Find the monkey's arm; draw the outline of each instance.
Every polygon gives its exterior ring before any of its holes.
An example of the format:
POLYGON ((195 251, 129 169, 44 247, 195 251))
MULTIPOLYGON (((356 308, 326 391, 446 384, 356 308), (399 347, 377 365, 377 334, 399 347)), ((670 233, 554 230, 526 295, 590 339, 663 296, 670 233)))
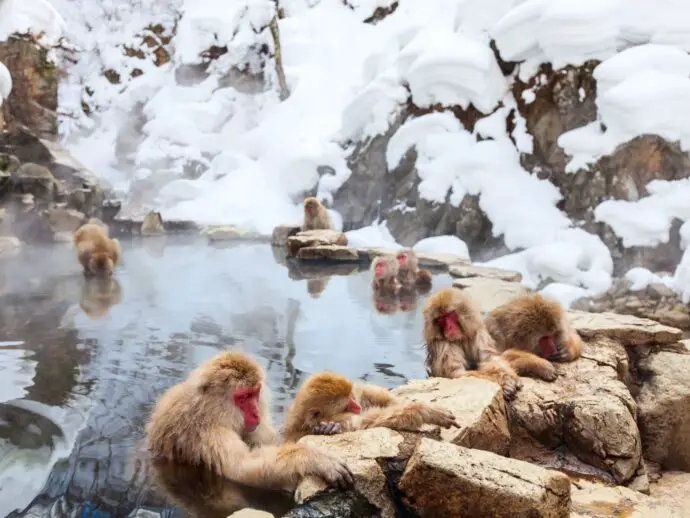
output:
POLYGON ((276 431, 272 426, 266 425, 262 421, 255 431, 250 434, 247 440, 250 446, 275 445, 279 443, 278 435, 276 431))
POLYGON ((396 402, 397 400, 387 389, 371 384, 356 384, 354 388, 357 397, 360 403, 365 410, 374 407, 386 407, 396 402))
POLYGON ((519 375, 537 378, 547 381, 554 381, 557 376, 555 368, 549 361, 533 353, 514 348, 503 351, 500 357, 506 361, 519 375))
POLYGON ((422 403, 410 403, 408 404, 400 404, 383 408, 373 408, 363 413, 359 420, 358 427, 362 429, 377 427, 383 427, 402 430, 417 430, 425 424, 432 424, 448 428, 452 426, 458 426, 452 413, 444 409, 435 407, 422 403))
POLYGON ((302 478, 309 475, 319 476, 331 485, 346 487, 352 483, 352 476, 344 463, 337 458, 303 445, 292 444, 288 445, 259 447, 251 450, 233 431, 229 430, 220 432, 216 431, 207 437, 202 437, 200 456, 203 461, 221 475, 229 479, 249 486, 261 488, 294 490, 302 478))
POLYGON ((566 323, 563 342, 558 344, 558 347, 556 351, 549 359, 556 362, 570 362, 580 358, 583 343, 581 338, 577 332, 566 323))
POLYGON ((486 359, 483 359, 480 363, 477 371, 468 372, 467 376, 483 378, 497 383, 501 386, 504 395, 504 399, 509 400, 514 399, 518 391, 522 387, 522 383, 517 374, 510 365, 504 358, 497 356, 491 356, 486 359))

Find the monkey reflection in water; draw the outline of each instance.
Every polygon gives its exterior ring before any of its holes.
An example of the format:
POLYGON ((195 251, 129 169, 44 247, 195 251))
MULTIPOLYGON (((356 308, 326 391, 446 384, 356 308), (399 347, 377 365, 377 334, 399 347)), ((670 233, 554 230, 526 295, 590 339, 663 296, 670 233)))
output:
POLYGON ((120 303, 122 299, 122 293, 120 285, 116 279, 111 277, 106 278, 100 277, 86 277, 83 283, 80 306, 83 311, 89 318, 94 320, 101 318, 107 314, 112 306, 120 303))
POLYGON ((153 459, 151 463, 156 483, 174 504, 182 508, 192 518, 226 518, 238 510, 249 508, 268 512, 276 516, 282 516, 295 506, 294 501, 289 492, 255 488, 234 482, 202 466, 186 465, 163 459, 153 459))

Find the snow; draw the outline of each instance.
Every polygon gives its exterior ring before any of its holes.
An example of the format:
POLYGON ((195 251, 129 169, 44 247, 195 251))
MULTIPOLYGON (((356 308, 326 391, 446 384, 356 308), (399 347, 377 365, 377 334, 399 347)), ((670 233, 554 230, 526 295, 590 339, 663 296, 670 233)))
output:
MULTIPOLYGON (((545 61, 557 68, 596 59, 598 121, 563 134, 558 142, 571 157, 566 170, 574 173, 645 131, 690 145, 690 126, 683 118, 690 108, 690 7, 685 0, 662 0, 654 4, 641 0, 433 0, 399 3, 394 13, 375 23, 363 23, 377 7, 390 7, 391 0, 352 0, 348 3, 311 0, 282 0, 285 17, 279 21, 283 63, 290 96, 281 102, 274 64, 257 50, 274 46, 267 24, 275 14, 272 0, 240 0, 229 6, 219 0, 51 0, 56 9, 43 9, 40 19, 24 16, 47 0, 5 0, 0 10, 12 6, 12 26, 48 27, 53 41, 62 30, 77 51, 65 65, 68 72, 60 87, 60 132, 69 150, 124 196, 124 217, 157 208, 166 219, 192 219, 201 224, 230 223, 268 234, 276 224, 296 222, 301 218, 301 196, 312 189, 328 206, 351 174, 347 160, 357 144, 385 133, 393 134, 384 151, 389 172, 395 169, 410 148, 416 148, 420 198, 458 207, 466 195, 476 196, 496 235, 502 237, 511 254, 493 261, 517 267, 533 287, 552 280, 550 291, 567 301, 584 290, 592 294, 609 287, 613 270, 610 252, 598 237, 581 230, 557 206, 563 194, 548 180, 538 178, 521 167, 520 153, 532 153, 533 143, 512 94, 513 77, 504 77, 488 43, 494 38, 504 60, 521 61, 516 74, 526 79, 545 61), (469 132, 451 112, 438 112, 438 104, 474 107, 486 116, 469 132), (157 25, 172 41, 154 37, 170 54, 170 63, 155 66, 155 48, 137 43, 157 25), (409 100, 428 114, 400 120, 409 100), (200 55, 211 47, 228 51, 210 63, 200 55), (101 73, 109 68, 118 74, 121 82, 112 85, 101 73), (142 50, 144 59, 125 56, 124 45, 142 50), (202 172, 192 178, 182 172, 192 163, 202 172), (94 114, 87 116, 81 108, 85 99, 94 114), (508 136, 506 117, 514 123, 508 136)), ((676 184, 679 193, 656 191, 636 202, 606 201, 594 210, 598 220, 607 222, 625 243, 651 246, 665 241, 672 218, 687 219, 680 201, 684 186, 676 184)), ((383 221, 366 228, 347 233, 358 246, 397 246, 383 221)), ((458 241, 437 241, 435 246, 465 251, 458 241)), ((521 92, 524 103, 535 102, 535 89, 521 92)), ((331 210, 336 228, 342 228, 342 216, 331 210)))
POLYGON ((3 103, 4 99, 8 98, 10 93, 12 89, 12 78, 10 73, 6 66, 0 61, 0 107, 3 103))
POLYGON ((436 236, 423 239, 417 242, 413 247, 413 251, 420 253, 444 253, 453 254, 466 259, 470 259, 470 255, 466 243, 456 236, 436 236))
POLYGON ((3 0, 0 4, 0 41, 4 41, 14 33, 24 33, 31 32, 37 35, 41 35, 40 40, 42 44, 53 45, 66 33, 66 22, 50 1, 46 0, 3 0))
POLYGON ((380 223, 347 232, 345 234, 348 240, 348 246, 359 248, 382 248, 399 249, 403 247, 396 242, 395 238, 391 234, 385 223, 380 223))
POLYGON ((673 287, 673 278, 668 276, 662 276, 655 274, 646 268, 636 267, 627 271, 624 278, 631 283, 630 290, 637 291, 644 289, 651 284, 663 284, 669 287, 673 287))

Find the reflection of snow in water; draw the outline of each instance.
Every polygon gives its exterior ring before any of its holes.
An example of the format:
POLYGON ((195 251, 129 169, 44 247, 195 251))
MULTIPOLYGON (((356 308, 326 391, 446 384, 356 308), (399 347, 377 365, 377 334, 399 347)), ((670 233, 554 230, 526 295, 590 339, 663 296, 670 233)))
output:
MULTIPOLYGON (((28 505, 43 487, 53 467, 57 461, 68 456, 79 432, 85 421, 85 416, 74 408, 65 408, 51 407, 34 401, 16 400, 0 404, 0 452, 0 516, 6 516, 14 510, 22 510, 28 505)), ((82 398, 82 403, 88 403, 82 398)))
POLYGON ((0 403, 14 399, 23 397, 26 393, 25 389, 31 385, 36 372, 36 362, 30 359, 32 353, 23 349, 16 349, 25 342, 17 341, 15 342, 0 342, 0 403))

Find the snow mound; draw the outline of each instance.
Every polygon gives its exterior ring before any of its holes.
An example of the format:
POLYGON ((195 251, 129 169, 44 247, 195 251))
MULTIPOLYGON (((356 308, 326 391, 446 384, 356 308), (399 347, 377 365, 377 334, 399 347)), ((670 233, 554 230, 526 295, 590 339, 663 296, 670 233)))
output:
POLYGON ((630 290, 635 291, 643 290, 644 289, 651 284, 663 284, 673 289, 673 278, 668 276, 662 276, 655 274, 646 268, 636 267, 627 271, 624 278, 631 283, 630 290))
POLYGON ((40 43, 48 45, 55 44, 66 32, 66 22, 60 14, 48 0, 5 0, 0 3, 0 41, 4 41, 14 33, 25 33, 30 32, 40 37, 40 43))
POLYGON ((385 223, 381 223, 346 232, 345 234, 348 240, 348 246, 358 248, 384 248, 399 249, 403 247, 396 242, 395 238, 392 236, 385 223))
POLYGON ((413 251, 420 253, 442 253, 453 254, 466 259, 470 259, 470 256, 468 248, 464 241, 456 236, 436 236, 434 237, 426 238, 419 241, 413 246, 413 251))
POLYGON ((8 98, 11 92, 12 88, 12 78, 10 73, 6 66, 0 61, 0 105, 4 104, 3 103, 4 99, 8 98))

